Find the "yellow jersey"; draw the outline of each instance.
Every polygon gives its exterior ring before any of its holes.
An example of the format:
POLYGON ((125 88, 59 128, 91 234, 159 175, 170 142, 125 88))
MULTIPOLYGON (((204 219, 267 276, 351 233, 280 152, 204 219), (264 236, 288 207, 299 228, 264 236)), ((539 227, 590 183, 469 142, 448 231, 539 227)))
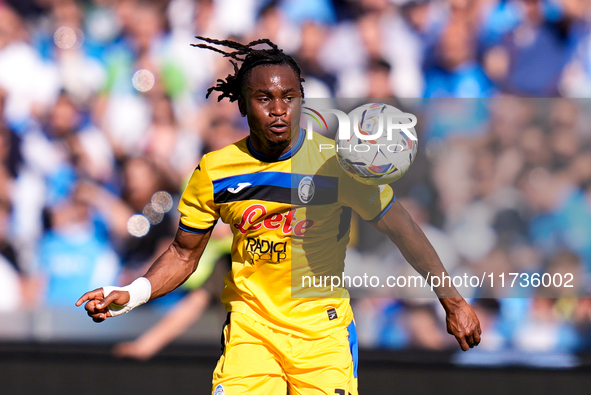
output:
POLYGON ((347 290, 343 287, 332 287, 326 280, 328 276, 340 276, 344 269, 344 259, 349 237, 351 210, 355 210, 364 220, 377 220, 391 207, 394 196, 390 186, 367 186, 351 179, 339 166, 334 150, 334 141, 315 133, 308 139, 305 130, 301 129, 296 143, 291 150, 278 158, 272 159, 255 150, 248 137, 222 149, 205 155, 194 172, 181 198, 179 209, 181 215, 180 228, 187 232, 204 233, 212 229, 218 219, 230 225, 233 231, 232 256, 232 269, 226 276, 222 300, 228 311, 242 313, 278 331, 310 339, 321 338, 348 326, 353 318, 347 290), (324 279, 322 286, 316 286, 324 279))

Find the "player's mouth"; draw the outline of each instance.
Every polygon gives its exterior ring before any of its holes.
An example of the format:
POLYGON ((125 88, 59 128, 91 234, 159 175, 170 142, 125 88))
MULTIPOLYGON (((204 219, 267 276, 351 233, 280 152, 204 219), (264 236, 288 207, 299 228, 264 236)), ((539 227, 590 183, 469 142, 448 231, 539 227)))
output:
POLYGON ((289 128, 289 124, 282 122, 275 122, 269 125, 269 130, 276 134, 281 134, 287 132, 289 128))

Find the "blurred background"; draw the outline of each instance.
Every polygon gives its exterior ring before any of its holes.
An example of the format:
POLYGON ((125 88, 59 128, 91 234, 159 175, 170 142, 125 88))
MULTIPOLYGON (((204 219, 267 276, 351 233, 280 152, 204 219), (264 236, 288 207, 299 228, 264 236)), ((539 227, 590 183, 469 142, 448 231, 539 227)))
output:
MULTIPOLYGON (((174 359, 174 344, 202 349, 218 343, 225 312, 218 300, 227 263, 229 230, 219 225, 203 268, 182 288, 121 318, 96 325, 74 303, 83 292, 107 284, 125 285, 142 273, 170 242, 179 223, 176 207, 180 193, 202 155, 245 137, 249 129, 234 103, 205 98, 206 89, 233 71, 229 62, 217 53, 190 47, 195 35, 246 42, 268 37, 296 59, 303 70, 307 98, 385 98, 418 115, 419 155, 407 176, 392 185, 399 200, 419 223, 452 273, 479 274, 494 267, 495 273, 573 273, 575 288, 548 291, 543 287, 467 290, 485 331, 480 347, 468 353, 456 353, 455 340, 446 334, 443 312, 435 300, 388 298, 370 289, 358 290, 353 301, 363 358, 416 362, 417 373, 436 362, 444 366, 504 366, 574 368, 588 366, 591 344, 591 115, 591 0, 0 0, 0 345, 0 362, 24 353, 34 359, 39 346, 46 355, 57 355, 75 343, 111 363, 108 354, 146 360, 175 339, 167 355, 174 359), (160 328, 140 342, 131 342, 161 320, 160 328)), ((396 273, 408 273, 408 266, 370 226, 354 219, 354 234, 349 256, 363 255, 369 268, 352 266, 353 273, 394 268, 396 273)))

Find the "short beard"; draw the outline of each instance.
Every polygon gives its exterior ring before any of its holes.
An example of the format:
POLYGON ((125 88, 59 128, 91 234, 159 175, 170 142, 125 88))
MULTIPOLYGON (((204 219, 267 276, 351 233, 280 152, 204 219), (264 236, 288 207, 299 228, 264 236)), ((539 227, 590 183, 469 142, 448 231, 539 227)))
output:
POLYGON ((265 141, 267 148, 271 151, 281 151, 285 149, 290 143, 290 138, 286 140, 276 142, 270 141, 265 141))

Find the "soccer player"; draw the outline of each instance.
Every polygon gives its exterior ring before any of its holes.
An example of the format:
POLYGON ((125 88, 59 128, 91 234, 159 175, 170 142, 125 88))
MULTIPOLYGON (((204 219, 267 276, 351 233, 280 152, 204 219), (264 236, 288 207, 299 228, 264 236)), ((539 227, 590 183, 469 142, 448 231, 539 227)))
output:
MULTIPOLYGON (((240 113, 248 118, 250 136, 222 149, 205 155, 195 170, 179 204, 181 219, 174 241, 145 274, 126 287, 104 287, 86 293, 75 303, 79 306, 86 302, 85 309, 95 322, 127 312, 141 304, 170 292, 183 283, 195 269, 218 218, 231 225, 234 236, 232 250, 232 269, 226 277, 222 299, 229 313, 223 332, 224 351, 214 371, 212 394, 253 394, 357 394, 357 342, 352 312, 345 288, 326 289, 326 294, 302 298, 292 297, 292 276, 296 269, 312 267, 313 273, 337 272, 343 268, 352 209, 394 242, 411 265, 424 276, 445 271, 436 253, 418 226, 396 200, 390 187, 364 186, 347 177, 340 168, 333 152, 319 151, 318 146, 332 141, 316 134, 310 139, 305 138, 306 131, 299 128, 299 101, 303 96, 301 70, 293 59, 268 40, 257 40, 245 45, 235 42, 197 37, 205 42, 230 48, 229 53, 204 43, 196 46, 217 51, 232 59, 235 73, 208 90, 208 96, 213 90, 221 92, 219 98, 237 102, 240 113), (292 173, 292 162, 298 158, 305 164, 306 174, 292 173), (268 44, 269 49, 256 49, 259 44, 268 44)), ((448 332, 454 335, 464 351, 480 343, 480 327, 476 313, 451 285, 434 289, 446 313, 448 332)))

